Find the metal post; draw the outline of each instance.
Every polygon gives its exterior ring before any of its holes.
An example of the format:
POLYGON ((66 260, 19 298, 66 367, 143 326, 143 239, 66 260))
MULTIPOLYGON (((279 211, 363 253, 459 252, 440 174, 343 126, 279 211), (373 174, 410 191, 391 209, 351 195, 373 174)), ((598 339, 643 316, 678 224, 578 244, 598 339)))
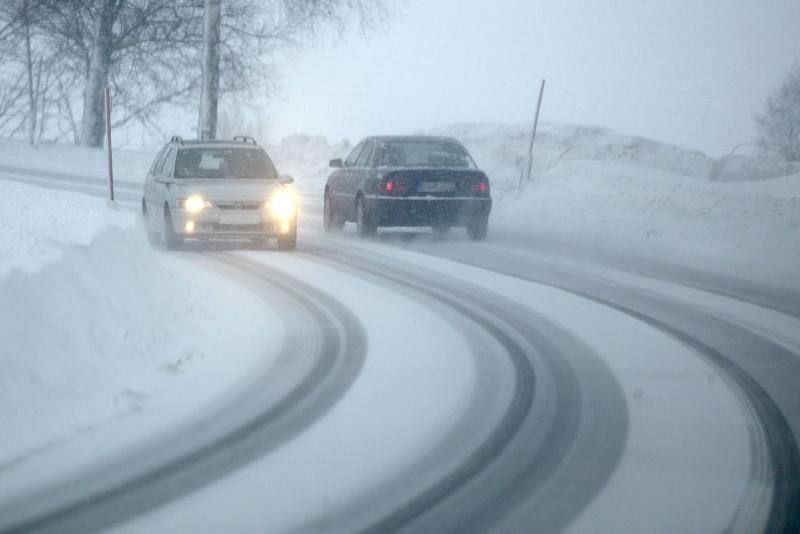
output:
POLYGON ((111 202, 115 201, 113 177, 112 150, 111 127, 111 102, 110 89, 109 85, 106 85, 104 95, 106 126, 107 152, 108 166, 108 173, 110 197, 111 202))
POLYGON ((532 154, 538 123, 540 111, 545 85, 545 79, 542 79, 541 82, 533 126, 530 141, 528 155, 528 160, 526 177, 526 181, 529 181, 531 176, 533 158, 532 154))

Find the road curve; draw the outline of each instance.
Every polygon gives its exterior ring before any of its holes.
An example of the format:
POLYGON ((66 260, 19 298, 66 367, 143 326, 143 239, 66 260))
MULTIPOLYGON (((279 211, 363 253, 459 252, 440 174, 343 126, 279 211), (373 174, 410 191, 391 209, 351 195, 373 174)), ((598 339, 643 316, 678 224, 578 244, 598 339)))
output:
MULTIPOLYGON (((357 502, 309 525, 307 531, 417 532, 486 531, 523 502, 528 501, 526 514, 553 531, 564 528, 602 488, 622 453, 627 433, 627 407, 620 387, 600 357, 566 330, 510 301, 478 287, 395 262, 380 261, 365 254, 349 253, 341 248, 318 242, 303 245, 302 250, 316 260, 324 259, 334 268, 369 276, 418 298, 436 300, 468 319, 493 336, 505 350, 495 357, 511 358, 517 375, 513 400, 491 434, 483 441, 466 448, 458 428, 419 460, 420 465, 441 463, 444 455, 465 454, 462 460, 436 480, 425 480, 423 467, 389 482, 374 492, 374 497, 357 502), (400 487, 411 493, 385 510, 386 496, 400 494, 400 487), (581 484, 569 483, 575 472, 581 473, 581 484)), ((496 383, 483 386, 497 388, 496 383)))
MULTIPOLYGON (((346 239, 310 239, 300 244, 300 253, 327 262, 333 268, 369 276, 410 295, 447 307, 494 337, 513 364, 517 378, 512 402, 487 439, 465 451, 454 469, 434 480, 392 480, 374 497, 320 519, 312 528, 373 531, 512 530, 533 524, 554 531, 569 525, 606 482, 619 459, 626 434, 626 403, 615 380, 600 358, 575 336, 513 302, 471 285, 364 250, 349 246, 346 239), (599 399, 615 408, 601 413, 594 409, 599 399), (581 473, 581 487, 568 483, 575 473, 581 473), (380 502, 388 494, 402 496, 388 504, 380 502), (358 513, 366 508, 376 513, 358 513)), ((424 241, 402 246, 571 293, 643 322, 685 345, 710 364, 738 394, 752 421, 752 487, 728 526, 734 531, 800 532, 800 354, 752 328, 699 306, 627 285, 576 274, 508 252, 470 247, 441 247, 424 241)), ((321 414, 324 408, 305 408, 316 416, 301 416, 290 405, 266 418, 282 421, 284 437, 267 446, 257 424, 191 453, 177 445, 169 462, 143 470, 146 459, 133 461, 128 481, 87 478, 84 495, 68 495, 60 487, 26 506, 0 508, 0 531, 85 531, 109 526, 205 483, 282 442, 321 414)), ((662 271, 642 262, 638 269, 700 289, 800 317, 795 296, 766 292, 730 279, 721 280, 680 271, 662 271)), ((305 298, 317 305, 316 315, 307 307, 304 313, 329 320, 328 328, 315 321, 321 332, 338 331, 339 360, 350 355, 349 341, 362 362, 366 351, 366 335, 340 336, 358 330, 358 322, 335 323, 350 312, 320 292, 295 281, 296 295, 287 286, 282 288, 290 301, 305 298)), ((420 460, 419 466, 435 463, 443 450, 451 452, 462 426, 420 460)), ((268 270, 263 264, 224 257, 243 273, 263 279, 268 270)), ((297 406, 313 398, 323 382, 313 380, 304 386, 294 382, 297 406)), ((333 380, 329 400, 348 388, 360 363, 349 363, 347 379, 333 380)), ((269 281, 280 285, 283 274, 269 281)))
POLYGON ((279 446, 321 417, 352 384, 362 367, 367 351, 367 339, 361 323, 339 302, 301 282, 239 258, 218 254, 210 258, 197 258, 235 278, 281 307, 285 316, 303 326, 303 331, 290 329, 275 363, 256 377, 248 387, 206 413, 165 435, 157 436, 125 456, 111 458, 90 471, 40 492, 24 496, 0 506, 0 533, 56 532, 61 533, 98 531, 132 518, 216 479, 279 446))
MULTIPOLYGON (((382 241, 399 243, 405 248, 446 258, 520 279, 553 287, 596 302, 643 322, 690 347, 713 366, 739 394, 745 409, 752 417, 751 442, 754 455, 751 472, 753 489, 728 527, 734 531, 800 532, 800 387, 800 355, 758 331, 698 306, 622 284, 573 273, 494 247, 488 250, 462 243, 446 246, 426 238, 408 240, 389 237, 382 241)), ((762 291, 756 286, 726 278, 714 280, 683 269, 663 267, 670 273, 668 277, 686 285, 764 307, 795 317, 800 317, 800 298, 784 292, 777 299, 772 291, 762 291)), ((632 268, 649 273, 646 263, 632 268)), ((627 268, 631 269, 631 258, 626 258, 627 268)))

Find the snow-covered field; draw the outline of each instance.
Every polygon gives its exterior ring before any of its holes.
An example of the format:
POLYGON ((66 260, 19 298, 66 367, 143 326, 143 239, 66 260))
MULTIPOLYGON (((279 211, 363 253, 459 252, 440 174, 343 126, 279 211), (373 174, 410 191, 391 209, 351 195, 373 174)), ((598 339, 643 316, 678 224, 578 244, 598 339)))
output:
MULTIPOLYGON (((80 413, 72 407, 105 399, 104 414, 130 410, 140 395, 134 385, 137 372, 182 367, 199 354, 196 347, 175 344, 168 332, 178 327, 192 334, 182 339, 191 339, 220 317, 210 313, 209 302, 219 297, 206 287, 198 288, 161 266, 144 240, 133 214, 107 209, 102 201, 76 194, 51 192, 0 180, 0 287, 5 339, 13 339, 2 347, 7 370, 2 376, 1 400, 7 420, 21 437, 14 447, 0 442, 0 458, 7 463, 30 447, 38 446, 60 433, 55 427, 44 431, 35 421, 53 420, 52 409, 80 413), (44 338, 35 334, 44 327, 58 334, 44 338), (146 316, 128 311, 150 309, 146 316), (37 398, 45 390, 54 398, 37 398), (120 281, 137 280, 135 288, 120 281), (87 391, 86 383, 99 386, 87 391)), ((518 192, 517 185, 529 134, 525 127, 494 125, 455 125, 426 133, 455 136, 463 141, 493 181, 495 201, 492 223, 505 239, 515 235, 535 245, 537 239, 554 239, 587 247, 614 250, 785 286, 800 287, 800 174, 751 182, 713 182, 708 179, 714 161, 701 153, 615 133, 605 129, 546 124, 540 131, 534 153, 533 180, 518 192)), ((35 149, 20 141, 0 141, 0 165, 101 178, 105 172, 105 152, 62 145, 44 145, 35 149)), ((321 136, 294 135, 267 149, 282 172, 295 175, 300 192, 318 194, 329 171, 327 160, 347 154, 349 143, 330 143, 321 136)), ((115 151, 116 179, 141 183, 155 151, 115 151)), ((81 426, 62 416, 64 428, 81 426)))
MULTIPOLYGON (((120 420, 134 420, 116 446, 137 438, 142 427, 149 432, 198 409, 235 384, 254 366, 265 364, 264 341, 280 336, 279 322, 259 300, 225 279, 182 260, 160 261, 145 238, 135 213, 109 208, 102 199, 0 180, 0 365, 0 424, 4 438, 0 440, 0 473, 8 483, 0 493, 21 489, 22 483, 11 484, 16 470, 28 473, 21 481, 32 483, 28 462, 49 454, 51 450, 81 436, 106 432, 106 427, 117 428, 93 446, 87 461, 114 448, 120 420), (158 414, 156 421, 136 426, 137 416, 158 414), (236 340, 236 351, 231 351, 231 340, 236 340)), ((55 463, 48 476, 73 465, 55 463)))
MULTIPOLYGON (((0 440, 0 501, 91 461, 200 411, 245 382, 252 369, 265 369, 280 346, 282 317, 231 280, 177 255, 160 254, 148 245, 135 210, 111 208, 102 199, 13 182, 16 167, 102 179, 105 171, 105 153, 66 146, 27 147, 24 143, 0 141, 0 365, 0 422, 8 439, 0 440)), ((601 249, 741 276, 780 287, 800 287, 800 174, 759 181, 717 182, 708 179, 715 162, 703 154, 595 128, 545 126, 537 143, 533 181, 516 189, 527 139, 524 127, 460 124, 431 132, 461 138, 494 182, 493 239, 534 255, 538 242, 564 242, 589 251, 601 249)), ((328 414, 274 454, 129 526, 132 530, 224 530, 232 512, 253 530, 268 523, 281 531, 304 523, 310 513, 324 515, 365 496, 400 469, 413 465, 418 452, 460 415, 476 379, 480 355, 434 307, 428 308, 346 271, 335 274, 308 251, 274 257, 265 252, 228 255, 257 262, 313 286, 325 279, 326 291, 348 305, 366 328, 370 354, 359 378, 328 414), (206 515, 171 513, 186 505, 206 515), (272 509, 255 505, 253 494, 274 504, 272 509), (404 390, 410 383, 417 389, 414 396, 404 390), (405 335, 417 327, 423 335, 405 335)), ((497 294, 570 327, 609 363, 631 409, 626 453, 601 497, 577 525, 588 530, 606 520, 610 529, 626 520, 612 514, 652 503, 647 491, 635 492, 641 502, 632 505, 631 488, 647 488, 652 480, 664 479, 663 465, 690 466, 671 471, 669 500, 692 512, 681 519, 687 525, 721 528, 747 490, 748 428, 734 392, 707 378, 716 371, 680 343, 603 306, 554 289, 383 244, 355 241, 347 246, 397 259, 468 284, 480 279, 497 294), (660 461, 643 467, 637 459, 637 450, 650 450, 660 461), (695 438, 690 445, 668 439, 674 432, 695 438), (607 335, 616 331, 632 332, 624 338, 607 335), (707 509, 721 509, 719 516, 707 516, 707 509)), ((296 135, 268 149, 282 173, 293 174, 309 205, 318 201, 329 159, 346 154, 347 143, 330 144, 324 138, 296 135)), ((796 324, 773 320, 760 309, 747 307, 736 320, 755 323, 788 347, 796 347, 796 324)), ((116 162, 117 180, 141 183, 155 152, 119 150, 116 162)), ((587 278, 634 276, 581 264, 587 278)), ((659 291, 676 298, 701 299, 663 281, 659 291)), ((740 313, 721 296, 701 305, 733 314, 740 313)), ((668 507, 657 522, 673 520, 668 507)), ((320 233, 306 226, 309 243, 320 233)), ((651 291, 655 281, 635 279, 651 291)), ((103 191, 102 181, 86 187, 103 191)))

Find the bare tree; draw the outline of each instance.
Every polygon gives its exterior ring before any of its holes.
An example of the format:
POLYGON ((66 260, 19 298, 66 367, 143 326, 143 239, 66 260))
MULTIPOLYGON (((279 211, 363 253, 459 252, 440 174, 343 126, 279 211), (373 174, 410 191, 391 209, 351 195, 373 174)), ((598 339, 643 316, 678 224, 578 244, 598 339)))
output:
POLYGON ((327 30, 343 32, 355 24, 363 31, 374 27, 385 21, 391 10, 394 0, 207 0, 206 5, 212 15, 206 19, 204 50, 208 51, 203 60, 203 92, 198 123, 198 137, 214 137, 219 95, 249 95, 256 87, 262 96, 271 94, 277 70, 271 60, 282 53, 299 50, 309 39, 327 30))
POLYGON ((776 155, 788 161, 800 161, 800 64, 793 64, 777 91, 766 101, 764 113, 756 118, 757 125, 760 132, 759 145, 765 152, 776 155))
POLYGON ((0 109, 5 117, 4 126, 9 122, 17 121, 13 133, 27 126, 27 136, 31 145, 35 144, 37 137, 37 122, 40 112, 39 106, 43 98, 42 91, 46 89, 42 85, 43 58, 41 52, 34 52, 33 22, 40 14, 40 0, 8 0, 0 8, 0 57, 6 55, 8 60, 4 62, 6 69, 5 74, 11 77, 9 88, 4 91, 0 97, 0 109), (20 102, 19 83, 20 79, 24 79, 25 94, 27 98, 26 111, 16 105, 20 102))
POLYGON ((221 23, 221 0, 206 0, 205 5, 201 93, 198 129, 198 139, 212 139, 216 138, 217 122, 217 111, 219 94, 219 78, 221 23))
MULTIPOLYGON (((43 0, 47 10, 40 21, 41 31, 50 47, 61 52, 71 71, 83 73, 82 111, 80 133, 81 145, 101 147, 104 137, 103 89, 111 81, 115 87, 115 125, 119 126, 135 119, 145 124, 158 110, 159 106, 191 93, 197 85, 194 63, 200 43, 196 17, 203 12, 199 0, 43 0)), ((60 107, 72 116, 74 107, 65 103, 60 107)))
POLYGON ((0 55, 8 51, 17 55, 13 64, 26 69, 21 78, 8 61, 1 65, 0 105, 9 108, 3 118, 12 134, 27 130, 29 138, 41 137, 46 122, 58 138, 78 139, 85 146, 101 146, 104 140, 103 89, 108 82, 113 86, 115 107, 112 119, 115 128, 134 121, 157 132, 161 108, 172 105, 181 110, 198 105, 205 63, 212 65, 207 80, 218 88, 205 91, 203 108, 208 111, 205 124, 215 119, 220 94, 247 101, 256 91, 261 96, 271 95, 275 86, 277 57, 298 50, 312 38, 328 29, 343 31, 356 23, 367 29, 386 15, 391 0, 213 0, 208 3, 219 6, 218 37, 216 51, 219 60, 204 63, 205 0, 1 0, 0 5, 0 55), (29 103, 27 112, 20 111, 20 86, 29 103), (21 124, 21 115, 29 120, 21 124))

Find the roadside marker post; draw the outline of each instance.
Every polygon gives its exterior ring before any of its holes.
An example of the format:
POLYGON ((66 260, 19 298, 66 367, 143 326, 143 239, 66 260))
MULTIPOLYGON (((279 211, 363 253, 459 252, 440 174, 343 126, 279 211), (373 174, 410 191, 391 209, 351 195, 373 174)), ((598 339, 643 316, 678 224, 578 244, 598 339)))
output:
POLYGON ((107 153, 110 202, 112 206, 116 207, 113 176, 112 140, 111 135, 111 101, 110 86, 107 84, 105 88, 104 95, 105 112, 107 153))
MULTIPOLYGON (((532 130, 531 134, 527 159, 527 168, 525 174, 525 182, 530 181, 531 177, 533 157, 532 150, 533 152, 534 143, 537 130, 540 112, 545 85, 545 79, 542 79, 541 82, 532 130)), ((518 190, 521 188, 523 180, 523 170, 520 168, 520 177, 518 186, 518 190)))

